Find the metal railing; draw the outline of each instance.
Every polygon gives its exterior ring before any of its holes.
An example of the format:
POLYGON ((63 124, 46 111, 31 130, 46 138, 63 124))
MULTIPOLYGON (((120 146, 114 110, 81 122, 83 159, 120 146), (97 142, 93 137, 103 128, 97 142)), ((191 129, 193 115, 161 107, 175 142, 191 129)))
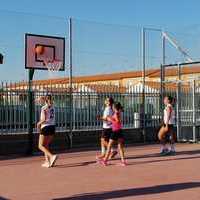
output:
MULTIPOLYGON (((145 94, 143 92, 143 86, 140 84, 132 85, 128 87, 121 87, 110 85, 73 85, 72 94, 73 105, 72 108, 72 116, 70 116, 71 110, 70 95, 68 85, 66 84, 59 85, 57 84, 49 86, 47 85, 33 85, 32 91, 33 91, 34 102, 30 102, 33 104, 33 122, 32 126, 35 127, 40 115, 41 106, 44 105, 43 98, 46 94, 50 94, 53 96, 56 113, 56 127, 57 131, 62 132, 70 131, 70 121, 72 118, 72 131, 81 131, 98 130, 102 128, 102 122, 97 119, 97 115, 102 115, 104 107, 104 101, 106 97, 112 96, 116 101, 120 101, 124 108, 123 117, 123 127, 127 129, 141 129, 158 127, 162 119, 162 110, 163 108, 160 101, 161 96, 160 83, 156 82, 147 83, 145 87, 145 94), (145 95, 145 103, 143 101, 143 95, 145 95)), ((2 83, 0 89, 0 134, 15 134, 28 133, 28 88, 26 83, 18 84, 14 84, 2 83)), ((191 140, 195 140, 199 137, 196 131, 200 124, 200 96, 199 83, 183 83, 180 88, 175 85, 165 84, 165 95, 170 94, 175 97, 178 101, 175 106, 178 137, 183 140, 189 136, 182 133, 184 127, 191 127, 191 140)), ((34 128, 33 132, 37 132, 36 128, 34 128)))
MULTIPOLYGON (((73 98, 73 130, 92 130, 101 129, 103 123, 97 119, 97 115, 102 115, 104 107, 104 101, 106 97, 112 96, 116 101, 120 101, 124 107, 123 120, 124 128, 141 128, 143 125, 143 114, 142 93, 139 88, 131 86, 126 88, 122 88, 106 85, 100 86, 96 85, 84 87, 82 86, 74 86, 72 94, 73 98)), ((17 84, 2 83, 0 90, 0 134, 14 134, 27 133, 28 121, 28 90, 25 83, 20 86, 17 84)), ((58 131, 68 131, 70 126, 70 95, 66 85, 57 85, 49 87, 39 85, 41 86, 33 87, 34 102, 31 103, 34 105, 33 120, 33 128, 39 119, 41 106, 44 102, 42 101, 45 94, 52 94, 54 99, 54 104, 56 112, 56 126, 58 131)), ((160 96, 159 92, 155 93, 155 90, 146 92, 145 115, 146 119, 145 126, 150 127, 158 126, 161 118, 159 100, 160 96)), ((36 130, 34 127, 34 133, 36 130)))

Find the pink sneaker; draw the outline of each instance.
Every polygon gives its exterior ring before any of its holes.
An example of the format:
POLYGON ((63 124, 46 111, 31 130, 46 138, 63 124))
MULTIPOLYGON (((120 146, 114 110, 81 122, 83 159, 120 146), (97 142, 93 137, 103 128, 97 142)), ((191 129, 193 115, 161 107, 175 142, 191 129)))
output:
POLYGON ((108 162, 102 159, 102 160, 99 161, 100 164, 104 166, 108 166, 108 162))

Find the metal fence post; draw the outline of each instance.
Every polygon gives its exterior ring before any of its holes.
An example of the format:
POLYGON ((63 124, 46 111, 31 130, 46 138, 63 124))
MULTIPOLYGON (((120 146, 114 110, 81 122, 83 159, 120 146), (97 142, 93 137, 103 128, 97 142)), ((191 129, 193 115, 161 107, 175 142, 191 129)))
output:
POLYGON ((196 135, 196 108, 195 101, 196 103, 195 98, 195 93, 196 93, 195 89, 196 85, 196 81, 194 80, 193 79, 192 86, 192 91, 193 89, 192 93, 192 97, 193 111, 193 142, 196 142, 196 138, 197 140, 196 135))
POLYGON ((34 69, 29 69, 29 73, 28 90, 28 140, 29 144, 27 152, 27 154, 31 155, 33 152, 33 106, 34 108, 33 103, 34 102, 33 99, 32 82, 34 73, 34 69))
POLYGON ((162 104, 163 106, 163 101, 165 93, 165 68, 166 54, 166 50, 165 52, 166 46, 166 39, 162 33, 162 58, 161 73, 161 97, 160 104, 161 112, 163 111, 163 107, 162 104))
POLYGON ((182 65, 178 64, 178 77, 179 81, 178 79, 177 92, 177 141, 180 141, 180 137, 181 125, 181 121, 180 106, 181 106, 180 101, 181 101, 180 94, 181 84, 180 86, 181 82, 181 66, 182 65))
POLYGON ((145 28, 142 28, 142 58, 143 74, 142 72, 143 78, 142 76, 143 80, 142 96, 142 108, 143 106, 142 111, 143 115, 142 119, 143 121, 142 132, 144 140, 144 144, 146 141, 146 132, 145 128, 146 124, 145 107, 145 88, 146 82, 145 84, 146 68, 146 32, 145 28))
POLYGON ((73 76, 72 71, 72 65, 73 67, 72 58, 73 60, 72 56, 73 52, 72 51, 72 18, 70 18, 69 21, 69 82, 70 98, 70 107, 69 111, 70 115, 70 125, 69 130, 70 128, 69 132, 70 140, 70 146, 72 149, 72 144, 73 144, 72 140, 73 134, 73 91, 72 74, 73 76))

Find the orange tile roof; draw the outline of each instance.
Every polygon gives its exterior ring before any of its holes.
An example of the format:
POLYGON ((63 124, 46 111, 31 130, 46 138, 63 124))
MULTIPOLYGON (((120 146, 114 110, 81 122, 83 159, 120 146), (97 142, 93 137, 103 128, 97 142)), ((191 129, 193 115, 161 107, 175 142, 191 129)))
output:
MULTIPOLYGON (((143 73, 142 71, 130 71, 128 72, 121 72, 109 74, 92 75, 88 76, 81 76, 73 77, 72 81, 74 82, 72 83, 85 83, 101 81, 108 81, 121 80, 131 78, 138 78, 142 77, 143 73)), ((59 79, 45 80, 37 80, 32 83, 41 84, 47 84, 51 82, 51 84, 62 84, 70 82, 68 78, 57 78, 59 79)), ((191 74, 200 73, 200 66, 198 65, 199 66, 195 66, 189 67, 190 66, 184 67, 183 67, 181 71, 182 75, 191 74)), ((146 70, 146 76, 150 78, 153 78, 160 77, 160 69, 149 69, 151 70, 146 70)), ((178 75, 178 71, 177 67, 175 68, 169 68, 165 70, 165 75, 168 76, 176 76, 178 75)))
MULTIPOLYGON (((194 66, 191 67, 189 66, 182 67, 181 70, 181 74, 184 75, 191 74, 195 74, 200 73, 200 66, 198 65, 194 66)), ((178 76, 178 68, 176 67, 172 67, 165 69, 165 76, 178 76)), ((149 77, 153 78, 154 77, 159 77, 160 75, 160 70, 157 71, 157 72, 150 75, 149 77)))
MULTIPOLYGON (((109 74, 91 75, 85 76, 81 76, 73 77, 72 80, 73 83, 78 83, 76 84, 83 83, 93 83, 101 81, 111 81, 127 79, 132 78, 138 78, 142 77, 143 72, 141 71, 130 71, 128 72, 121 72, 109 74)), ((66 78, 61 77, 63 78, 50 79, 46 80, 35 80, 33 81, 33 85, 45 85, 64 84, 68 84, 69 82, 69 78, 65 77, 66 78)), ((181 73, 183 74, 181 75, 193 74, 200 73, 200 66, 198 65, 190 67, 188 66, 182 67, 181 73)), ((146 70, 146 77, 153 78, 161 77, 160 76, 160 69, 148 69, 150 70, 146 70)), ((165 70, 165 75, 168 76, 177 76, 177 68, 169 68, 165 70)), ((22 82, 12 85, 9 86, 11 87, 15 87, 16 86, 20 87, 27 86, 28 83, 26 82, 22 82)))

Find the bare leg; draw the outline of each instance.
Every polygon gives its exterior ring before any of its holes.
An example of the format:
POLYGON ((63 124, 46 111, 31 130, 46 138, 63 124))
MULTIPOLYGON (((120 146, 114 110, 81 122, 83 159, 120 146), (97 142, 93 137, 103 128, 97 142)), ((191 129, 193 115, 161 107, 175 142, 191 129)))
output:
MULTIPOLYGON (((44 145, 46 149, 49 149, 49 145, 50 145, 53 139, 53 136, 51 135, 47 136, 46 135, 46 140, 45 145, 44 145)), ((45 156, 45 160, 49 162, 49 158, 46 154, 45 156)))
POLYGON ((119 139, 118 142, 118 146, 120 154, 121 160, 123 162, 125 162, 125 158, 124 149, 124 139, 119 139))
POLYGON ((114 140, 110 139, 108 144, 106 154, 104 158, 104 159, 106 162, 109 158, 111 151, 111 149, 114 143, 114 140))
MULTIPOLYGON (((44 145, 47 149, 48 147, 48 142, 47 138, 44 142, 44 145)), ((45 153, 45 162, 49 162, 49 159, 47 155, 45 153)))
POLYGON ((106 153, 106 149, 108 145, 108 143, 105 138, 101 138, 101 155, 96 157, 98 157, 98 159, 103 159, 105 157, 106 153))
POLYGON ((45 147, 46 140, 48 136, 40 135, 39 137, 39 141, 38 148, 44 153, 45 157, 45 159, 48 158, 52 158, 53 154, 48 150, 49 149, 45 147))

